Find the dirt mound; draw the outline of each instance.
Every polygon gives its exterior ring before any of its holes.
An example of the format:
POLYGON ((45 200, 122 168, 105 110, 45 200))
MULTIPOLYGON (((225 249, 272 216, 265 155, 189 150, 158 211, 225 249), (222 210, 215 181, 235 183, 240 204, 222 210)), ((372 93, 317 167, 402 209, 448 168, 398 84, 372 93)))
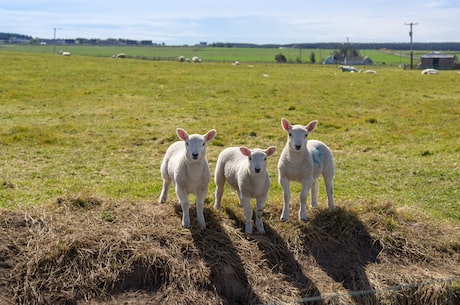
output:
MULTIPOLYGON (((245 235, 242 229, 244 216, 240 207, 232 206, 218 212, 210 207, 205 208, 206 230, 180 228, 180 206, 173 204, 115 202, 87 196, 69 196, 57 199, 53 206, 10 211, 0 210, 0 301, 10 304, 249 304, 295 302, 317 297, 317 301, 308 304, 332 304, 332 295, 340 294, 341 304, 416 303, 445 304, 448 297, 458 303, 458 279, 456 289, 445 284, 409 286, 394 294, 384 293, 386 287, 408 283, 417 283, 459 277, 459 241, 458 228, 441 227, 417 220, 408 212, 395 210, 390 204, 356 203, 330 210, 320 209, 310 212, 310 220, 304 224, 294 220, 284 223, 277 220, 279 211, 270 203, 266 210, 265 235, 245 235), (347 294, 357 290, 383 291, 379 293, 347 294)), ((193 226, 196 220, 191 212, 193 226)))

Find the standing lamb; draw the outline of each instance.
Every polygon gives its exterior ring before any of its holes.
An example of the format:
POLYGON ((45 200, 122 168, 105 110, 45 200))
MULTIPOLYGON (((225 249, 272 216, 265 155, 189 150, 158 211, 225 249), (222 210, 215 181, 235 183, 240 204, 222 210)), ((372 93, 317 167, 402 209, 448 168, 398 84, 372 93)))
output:
POLYGON ((290 181, 300 182, 302 185, 300 196, 299 220, 307 221, 306 203, 308 194, 311 188, 311 203, 312 207, 317 207, 318 187, 318 177, 322 174, 324 179, 328 200, 329 209, 334 207, 333 190, 333 178, 335 173, 333 157, 331 151, 323 142, 316 140, 308 140, 308 134, 315 130, 318 122, 316 119, 305 126, 299 125, 291 125, 288 120, 282 118, 281 123, 283 128, 288 134, 287 142, 282 152, 278 163, 279 183, 283 190, 284 200, 284 204, 281 217, 281 221, 288 221, 290 212, 289 210, 290 198, 290 181))
POLYGON ((208 191, 208 187, 210 179, 210 172, 208 163, 206 157, 206 144, 216 136, 216 130, 210 130, 204 135, 194 134, 190 135, 183 129, 177 127, 176 132, 178 136, 182 141, 178 141, 172 144, 167 150, 161 165, 161 175, 163 179, 162 191, 159 200, 160 204, 166 202, 169 188, 172 181, 174 185, 177 197, 181 205, 182 211, 182 226, 186 228, 190 228, 189 206, 188 194, 196 194, 196 200, 197 220, 200 228, 206 228, 203 212, 204 206, 204 201, 208 191))
POLYGON ((245 232, 250 235, 253 231, 252 226, 253 209, 250 202, 252 197, 256 199, 256 216, 255 225, 258 232, 265 233, 262 218, 264 207, 268 194, 270 183, 269 176, 267 170, 267 158, 275 153, 276 147, 270 147, 265 150, 257 149, 250 150, 244 147, 231 147, 223 150, 220 154, 216 163, 215 178, 216 187, 215 196, 215 208, 219 208, 224 190, 226 180, 231 187, 237 191, 240 203, 244 210, 245 218, 245 232))

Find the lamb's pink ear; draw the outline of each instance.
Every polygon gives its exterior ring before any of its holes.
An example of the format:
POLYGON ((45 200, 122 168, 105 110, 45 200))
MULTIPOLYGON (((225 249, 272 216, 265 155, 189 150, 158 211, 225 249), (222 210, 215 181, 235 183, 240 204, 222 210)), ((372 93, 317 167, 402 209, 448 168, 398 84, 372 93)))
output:
POLYGON ((283 118, 282 117, 281 122, 282 128, 287 131, 289 131, 291 129, 291 125, 287 119, 283 118))
POLYGON ((205 141, 206 142, 208 142, 215 138, 217 132, 215 132, 217 131, 213 129, 211 130, 210 130, 204 135, 205 141))
POLYGON ((266 152, 266 154, 268 157, 274 154, 276 150, 276 147, 272 146, 268 148, 267 148, 265 152, 266 152))
POLYGON ((306 128, 308 132, 310 132, 314 131, 318 123, 318 122, 319 121, 315 120, 313 121, 312 121, 305 126, 305 128, 306 128))
POLYGON ((240 149, 241 153, 245 156, 249 156, 250 154, 250 150, 248 148, 244 147, 240 147, 240 149))
POLYGON ((177 128, 176 131, 177 136, 182 140, 185 141, 187 140, 189 135, 188 134, 185 130, 181 128, 177 128))

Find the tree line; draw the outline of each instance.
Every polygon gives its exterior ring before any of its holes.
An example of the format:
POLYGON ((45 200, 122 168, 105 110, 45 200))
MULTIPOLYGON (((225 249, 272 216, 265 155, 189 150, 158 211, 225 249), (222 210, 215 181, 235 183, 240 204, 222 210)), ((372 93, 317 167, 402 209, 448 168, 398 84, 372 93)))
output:
MULTIPOLYGON (((228 48, 285 48, 308 49, 342 49, 344 45, 352 45, 355 50, 364 49, 381 49, 404 50, 409 50, 410 46, 409 42, 391 42, 369 43, 355 43, 333 42, 311 43, 283 44, 262 44, 225 42, 201 43, 196 45, 204 46, 228 48)), ((9 44, 39 44, 41 43, 70 45, 74 44, 91 45, 113 45, 166 46, 166 43, 155 43, 149 40, 143 40, 139 41, 130 39, 114 39, 110 38, 106 39, 89 39, 85 38, 69 39, 43 39, 26 35, 10 33, 0 33, 0 43, 9 44)), ((460 51, 460 42, 413 42, 413 49, 425 51, 429 50, 436 51, 460 51)))

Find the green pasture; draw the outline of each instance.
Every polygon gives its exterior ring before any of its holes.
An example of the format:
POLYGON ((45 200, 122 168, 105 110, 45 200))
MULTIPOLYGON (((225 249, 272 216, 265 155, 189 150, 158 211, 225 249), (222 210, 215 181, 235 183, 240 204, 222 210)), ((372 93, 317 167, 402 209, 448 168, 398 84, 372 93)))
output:
MULTIPOLYGON (((279 120, 284 117, 295 123, 305 124, 314 119, 320 120, 317 129, 310 137, 326 142, 334 153, 336 165, 335 198, 338 206, 357 201, 367 205, 384 202, 444 221, 460 223, 459 180, 460 132, 458 127, 460 111, 460 75, 455 71, 443 71, 438 75, 421 75, 419 70, 404 70, 394 67, 376 67, 377 74, 341 73, 336 66, 259 63, 234 66, 228 63, 206 62, 202 64, 79 56, 63 57, 55 55, 7 51, 1 51, 0 124, 0 206, 6 208, 46 204, 69 194, 86 194, 107 198, 123 199, 129 202, 145 201, 156 204, 161 188, 159 168, 164 153, 169 145, 176 140, 175 129, 181 127, 192 133, 204 133, 213 127, 218 131, 217 137, 208 147, 208 158, 212 172, 219 152, 229 146, 265 147, 275 145, 279 151, 268 161, 272 183, 267 204, 281 207, 282 194, 277 182, 276 162, 287 138, 279 120)), ((236 204, 237 196, 227 189, 223 204, 236 204)), ((321 181, 320 206, 326 206, 325 192, 321 181)), ((208 205, 213 201, 214 183, 210 183, 208 205)), ((300 187, 294 183, 293 198, 297 198, 300 187)))
MULTIPOLYGON (((163 47, 155 46, 99 46, 75 45, 1 45, 0 52, 19 52, 48 54, 59 53, 61 50, 70 52, 74 55, 85 56, 108 57, 121 53, 125 53, 130 58, 157 60, 175 60, 180 56, 184 56, 190 58, 197 55, 205 61, 220 62, 232 62, 236 61, 258 63, 274 63, 276 54, 283 54, 289 63, 310 63, 310 57, 313 51, 317 65, 332 54, 334 50, 328 49, 303 49, 285 48, 281 49, 275 48, 235 48, 195 47, 175 47, 167 46, 163 47)), ((377 65, 387 65, 396 66, 410 63, 409 51, 375 50, 360 50, 361 55, 370 57, 377 65)), ((415 62, 424 54, 431 52, 429 51, 416 53, 414 56, 415 62)))

